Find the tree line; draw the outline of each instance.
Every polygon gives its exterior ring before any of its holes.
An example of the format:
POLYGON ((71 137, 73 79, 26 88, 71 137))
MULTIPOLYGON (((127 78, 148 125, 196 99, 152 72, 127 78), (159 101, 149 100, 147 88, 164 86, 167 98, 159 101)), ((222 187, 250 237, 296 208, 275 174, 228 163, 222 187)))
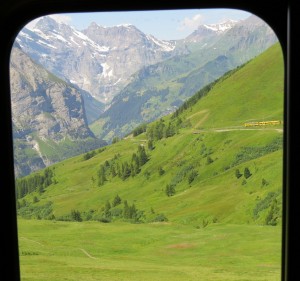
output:
POLYGON ((16 195, 17 199, 23 198, 24 197, 28 194, 36 191, 40 193, 43 193, 45 189, 46 188, 53 183, 56 183, 56 180, 54 178, 54 173, 53 169, 49 168, 47 168, 42 172, 44 173, 39 173, 35 174, 22 178, 18 178, 16 181, 16 195))

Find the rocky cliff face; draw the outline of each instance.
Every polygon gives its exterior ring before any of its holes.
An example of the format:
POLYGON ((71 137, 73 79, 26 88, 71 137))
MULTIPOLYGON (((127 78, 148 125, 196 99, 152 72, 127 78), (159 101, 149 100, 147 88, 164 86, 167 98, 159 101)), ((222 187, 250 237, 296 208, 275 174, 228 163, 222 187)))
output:
POLYGON ((83 100, 80 94, 76 89, 71 87, 65 82, 59 79, 35 63, 17 47, 13 49, 11 56, 11 69, 10 73, 11 81, 11 95, 13 118, 13 123, 18 130, 18 135, 22 136, 25 127, 25 132, 37 132, 40 138, 50 138, 58 142, 67 135, 72 139, 91 137, 93 136, 87 125, 83 104, 83 100))
MULTIPOLYGON (((51 150, 51 145, 54 150, 68 140, 72 148, 72 142, 83 142, 88 139, 95 139, 95 144, 102 145, 95 137, 88 127, 82 97, 78 91, 40 66, 35 63, 21 50, 19 46, 15 46, 12 50, 11 57, 10 77, 11 85, 11 100, 13 129, 15 149, 17 150, 16 169, 17 175, 22 175, 34 170, 47 166, 57 160, 61 160, 66 156, 62 154, 60 159, 56 156, 52 157, 55 153, 51 150), (26 160, 27 164, 24 163, 26 153, 32 154, 36 160, 26 160), (31 161, 35 163, 27 163, 31 161)), ((75 148, 72 154, 79 151, 75 148)))

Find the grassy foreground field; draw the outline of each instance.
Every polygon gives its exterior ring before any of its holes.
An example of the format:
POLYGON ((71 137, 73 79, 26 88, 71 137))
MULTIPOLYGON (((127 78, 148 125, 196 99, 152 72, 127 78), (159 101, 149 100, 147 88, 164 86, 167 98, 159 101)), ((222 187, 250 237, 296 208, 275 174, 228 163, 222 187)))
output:
POLYGON ((200 229, 190 226, 186 226, 170 223, 136 224, 121 223, 107 224, 96 222, 66 222, 18 219, 21 273, 21 281, 38 281, 77 280, 93 281, 120 280, 124 281, 183 280, 187 281, 192 280, 220 280, 224 281, 229 280, 268 280, 273 281, 280 280, 281 264, 281 227, 248 225, 220 224, 216 223, 200 229))

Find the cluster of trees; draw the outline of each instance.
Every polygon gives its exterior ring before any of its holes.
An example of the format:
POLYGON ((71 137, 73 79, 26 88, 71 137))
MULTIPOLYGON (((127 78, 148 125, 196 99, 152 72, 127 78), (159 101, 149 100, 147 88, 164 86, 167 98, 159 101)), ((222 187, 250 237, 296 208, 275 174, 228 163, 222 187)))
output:
POLYGON ((235 175, 237 179, 238 179, 243 176, 244 176, 245 179, 247 179, 252 175, 248 167, 245 167, 243 173, 243 175, 238 168, 237 170, 236 168, 235 173, 235 175))
POLYGON ((199 174, 195 167, 192 165, 186 165, 181 168, 173 178, 172 178, 170 183, 166 185, 165 190, 166 195, 169 197, 175 195, 176 191, 176 186, 181 182, 186 180, 190 187, 192 183, 199 174))
POLYGON ((39 173, 35 174, 22 178, 18 178, 16 181, 16 195, 17 199, 23 198, 25 196, 30 193, 37 191, 40 193, 43 193, 45 188, 52 184, 52 183, 56 183, 55 179, 54 178, 53 179, 54 175, 53 169, 47 168, 42 172, 44 173, 39 173))
POLYGON ((231 165, 231 167, 233 167, 242 163, 261 157, 265 155, 276 151, 280 149, 282 149, 283 142, 282 137, 275 137, 271 142, 263 146, 253 146, 243 147, 241 151, 238 152, 235 158, 235 159, 231 165))
POLYGON ((90 151, 92 152, 88 152, 83 155, 83 160, 85 161, 90 159, 96 155, 96 152, 94 151, 90 151))
POLYGON ((86 220, 97 220, 101 222, 108 223, 114 220, 119 219, 123 219, 127 221, 136 223, 138 222, 142 222, 144 217, 144 212, 137 209, 134 203, 132 205, 128 204, 127 200, 122 200, 118 193, 111 202, 108 199, 105 204, 101 209, 101 213, 97 212, 94 210, 90 211, 90 217, 85 212, 81 212, 77 210, 71 210, 70 214, 66 216, 56 219, 61 220, 76 221, 80 222, 86 220))
POLYGON ((165 190, 166 195, 169 197, 175 195, 176 192, 175 188, 175 184, 167 184, 165 190))
POLYGON ((90 151, 84 154, 83 157, 83 161, 89 160, 90 159, 96 155, 98 152, 98 154, 104 151, 105 151, 106 148, 104 147, 97 149, 97 151, 95 150, 90 151))
POLYGON ((140 145, 139 144, 137 152, 132 154, 131 161, 125 161, 121 163, 118 160, 119 156, 117 154, 111 161, 105 161, 105 163, 100 165, 99 169, 97 173, 98 182, 98 186, 102 186, 107 180, 110 175, 112 178, 117 176, 123 180, 127 180, 126 179, 131 176, 133 177, 141 172, 141 167, 150 159, 146 152, 144 146, 140 145))
POLYGON ((146 134, 149 140, 157 141, 163 138, 167 138, 172 136, 176 134, 178 130, 178 127, 177 127, 175 122, 168 122, 168 124, 165 124, 165 121, 162 119, 158 120, 160 121, 155 122, 149 126, 147 127, 146 134))
POLYGON ((144 123, 140 125, 133 130, 132 133, 134 137, 139 135, 147 131, 147 124, 144 123))
POLYGON ((276 225, 279 223, 281 216, 280 200, 278 200, 278 196, 282 193, 280 191, 276 192, 269 192, 264 198, 259 200, 253 210, 253 217, 256 221, 259 217, 263 218, 262 222, 267 225, 276 225))
POLYGON ((77 210, 72 209, 70 213, 62 217, 55 218, 54 216, 50 217, 49 219, 61 220, 66 221, 77 221, 79 222, 87 220, 94 220, 99 221, 105 223, 109 223, 116 220, 121 220, 133 223, 143 223, 147 221, 156 222, 161 222, 168 221, 167 217, 161 213, 155 213, 152 207, 150 216, 147 219, 145 213, 143 210, 138 209, 134 203, 129 204, 127 200, 123 200, 118 194, 110 201, 108 199, 99 211, 93 210, 86 212, 81 212, 77 210))
POLYGON ((245 167, 243 173, 241 173, 239 169, 236 169, 235 171, 235 175, 237 179, 242 178, 240 177, 244 176, 242 183, 242 185, 245 185, 247 183, 246 179, 248 179, 251 175, 252 177, 252 173, 251 173, 249 168, 247 167, 245 167))
MULTIPOLYGON (((106 202, 103 213, 103 218, 102 216, 101 221, 108 222, 112 220, 110 219, 117 218, 121 218, 134 222, 138 222, 142 220, 143 215, 143 211, 137 209, 134 203, 131 205, 128 204, 127 200, 124 200, 123 204, 123 208, 117 208, 113 209, 113 207, 115 207, 121 204, 121 198, 119 202, 115 205, 114 203, 111 205, 109 201, 106 202)), ((115 198, 114 200, 113 202, 115 202, 115 198)))

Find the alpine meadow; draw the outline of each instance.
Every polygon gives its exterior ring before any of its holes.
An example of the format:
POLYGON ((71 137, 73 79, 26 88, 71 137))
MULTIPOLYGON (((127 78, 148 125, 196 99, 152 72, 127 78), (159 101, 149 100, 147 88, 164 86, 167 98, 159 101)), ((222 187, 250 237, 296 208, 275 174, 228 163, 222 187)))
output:
POLYGON ((152 122, 142 124, 123 138, 115 138, 111 144, 65 160, 16 180, 20 264, 22 281, 63 280, 108 281, 199 280, 214 281, 253 280, 281 281, 283 163, 284 77, 283 56, 278 41, 259 55, 202 88, 182 104, 176 111, 152 122))

